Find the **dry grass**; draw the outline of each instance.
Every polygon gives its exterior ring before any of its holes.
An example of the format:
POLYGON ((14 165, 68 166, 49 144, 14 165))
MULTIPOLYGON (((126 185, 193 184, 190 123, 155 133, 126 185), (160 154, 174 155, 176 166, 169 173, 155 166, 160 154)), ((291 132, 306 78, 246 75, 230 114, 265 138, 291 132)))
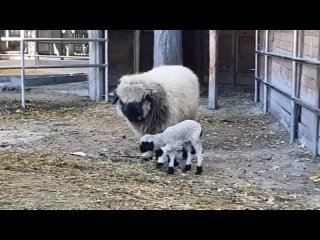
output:
MULTIPOLYGON (((37 75, 46 74, 50 73, 50 71, 43 69, 45 70, 37 69, 26 69, 25 71, 25 75, 37 75)), ((0 69, 0 75, 19 75, 21 74, 20 69, 0 69)))
POLYGON ((34 100, 30 102, 28 110, 22 111, 19 107, 19 101, 13 100, 0 101, 0 128, 5 130, 45 132, 50 135, 39 141, 17 144, 0 149, 0 209, 7 209, 319 209, 316 205, 306 201, 306 195, 317 196, 314 190, 316 182, 308 179, 312 175, 286 179, 282 175, 315 173, 314 169, 297 170, 289 165, 297 159, 303 158, 309 160, 310 156, 303 150, 296 150, 292 152, 288 146, 288 135, 283 131, 275 127, 275 120, 256 111, 246 93, 238 95, 234 94, 221 99, 219 110, 214 112, 204 111, 199 114, 199 120, 204 128, 204 142, 205 158, 203 175, 199 176, 194 174, 195 169, 184 175, 179 167, 174 175, 167 175, 165 167, 162 171, 155 168, 155 162, 140 163, 138 159, 121 157, 125 155, 135 156, 139 154, 135 139, 123 120, 115 112, 109 104, 103 103, 96 104, 80 98, 67 101, 63 98, 34 100), (70 155, 65 152, 81 151, 88 152, 93 150, 105 153, 107 157, 100 159, 94 159, 70 155), (278 183, 276 188, 272 182, 278 183))

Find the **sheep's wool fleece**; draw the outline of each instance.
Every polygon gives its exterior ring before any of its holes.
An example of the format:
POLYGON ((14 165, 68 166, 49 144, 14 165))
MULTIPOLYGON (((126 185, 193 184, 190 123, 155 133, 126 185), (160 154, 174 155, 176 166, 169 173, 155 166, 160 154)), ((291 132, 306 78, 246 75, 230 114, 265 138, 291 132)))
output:
POLYGON ((159 104, 155 109, 151 109, 153 112, 150 119, 146 118, 144 124, 129 123, 130 125, 137 134, 141 136, 145 134, 153 134, 161 132, 168 127, 187 119, 195 119, 199 105, 199 86, 198 77, 189 69, 183 66, 177 65, 163 65, 155 68, 147 72, 139 74, 127 75, 121 77, 117 92, 119 97, 124 103, 141 101, 147 94, 156 94, 159 104))

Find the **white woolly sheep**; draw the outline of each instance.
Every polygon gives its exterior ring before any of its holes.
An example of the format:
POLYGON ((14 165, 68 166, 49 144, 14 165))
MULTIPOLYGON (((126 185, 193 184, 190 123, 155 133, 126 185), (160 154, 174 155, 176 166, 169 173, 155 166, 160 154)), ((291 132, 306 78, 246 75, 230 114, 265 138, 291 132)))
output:
POLYGON ((197 167, 196 174, 201 174, 202 170, 202 162, 203 162, 201 137, 202 135, 202 129, 201 125, 197 122, 193 120, 185 120, 173 126, 169 127, 161 133, 155 134, 147 134, 143 136, 140 140, 140 152, 155 151, 160 150, 162 154, 161 153, 156 166, 162 166, 168 154, 170 161, 168 170, 168 174, 174 174, 174 161, 178 151, 182 149, 183 147, 186 148, 188 155, 187 161, 185 167, 183 171, 187 171, 191 170, 192 150, 193 146, 197 157, 197 167))
MULTIPOLYGON (((199 107, 199 86, 198 77, 189 69, 183 66, 177 65, 163 65, 155 68, 147 72, 143 73, 128 75, 124 75, 120 80, 118 87, 114 92, 115 98, 114 104, 117 104, 118 113, 126 118, 128 124, 137 136, 140 137, 146 134, 154 134, 162 132, 168 127, 184 120, 190 119, 192 120, 196 119, 196 115, 199 107)), ((144 158, 152 158, 153 152, 147 152, 144 158)))

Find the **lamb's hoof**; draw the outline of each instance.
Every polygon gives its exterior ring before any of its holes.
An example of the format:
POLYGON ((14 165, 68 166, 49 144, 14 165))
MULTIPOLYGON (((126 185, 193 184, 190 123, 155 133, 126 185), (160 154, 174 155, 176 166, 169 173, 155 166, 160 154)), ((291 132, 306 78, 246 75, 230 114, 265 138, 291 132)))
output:
POLYGON ((196 175, 201 175, 201 174, 203 170, 202 171, 202 166, 197 166, 196 173, 196 175))
POLYGON ((156 168, 161 168, 163 165, 163 163, 157 163, 156 166, 156 168))
POLYGON ((169 167, 167 173, 172 175, 173 173, 174 175, 174 168, 173 167, 169 167))
POLYGON ((185 165, 184 170, 183 168, 183 172, 186 172, 191 170, 191 164, 189 165, 185 165))

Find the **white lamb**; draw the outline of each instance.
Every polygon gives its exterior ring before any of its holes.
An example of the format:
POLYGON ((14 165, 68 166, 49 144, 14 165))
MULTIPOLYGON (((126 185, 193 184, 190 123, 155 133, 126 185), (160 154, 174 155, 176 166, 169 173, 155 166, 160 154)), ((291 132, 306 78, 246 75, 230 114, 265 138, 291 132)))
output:
POLYGON ((157 162, 157 166, 162 166, 168 154, 170 162, 169 163, 168 174, 174 174, 174 163, 177 152, 184 148, 187 150, 187 161, 185 167, 183 171, 191 171, 192 151, 193 147, 197 156, 197 167, 196 174, 201 174, 202 170, 202 162, 203 162, 201 137, 202 135, 202 129, 201 125, 197 122, 193 120, 186 120, 167 128, 166 130, 161 133, 155 134, 154 135, 148 134, 144 136, 140 139, 140 149, 142 153, 149 151, 160 151, 161 152, 157 162))
MULTIPOLYGON (((195 120, 199 105, 199 86, 198 77, 189 69, 183 66, 177 65, 163 65, 146 72, 137 74, 125 75, 121 78, 117 89, 113 92, 115 99, 114 104, 116 104, 119 114, 125 117, 129 126, 139 138, 146 134, 156 134, 162 132, 168 127, 188 119, 195 120)), ((145 158, 151 158, 154 153, 146 151, 145 158)))

